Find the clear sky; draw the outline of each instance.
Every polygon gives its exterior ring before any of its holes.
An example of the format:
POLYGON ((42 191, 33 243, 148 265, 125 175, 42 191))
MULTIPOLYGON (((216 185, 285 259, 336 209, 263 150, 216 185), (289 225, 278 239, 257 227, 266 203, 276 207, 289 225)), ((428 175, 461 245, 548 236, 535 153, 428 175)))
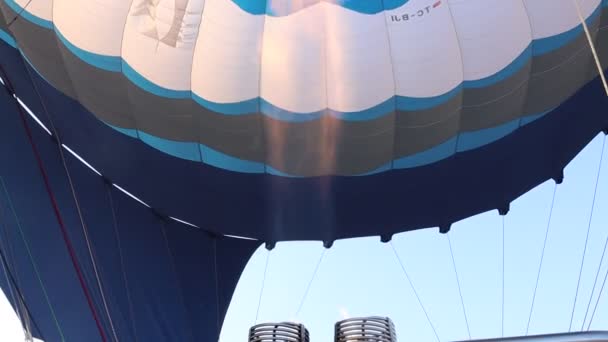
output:
MULTIPOLYGON (((312 341, 327 342, 333 340, 333 324, 341 318, 370 315, 384 315, 393 318, 400 341, 436 341, 435 336, 403 273, 390 245, 381 243, 378 237, 338 241, 326 251, 304 301, 303 297, 324 249, 320 242, 301 242, 279 243, 270 254, 262 248, 257 251, 247 266, 239 283, 225 321, 220 342, 246 342, 249 327, 255 323, 257 309, 260 302, 258 322, 294 320, 304 323, 310 331, 312 341), (263 294, 259 301, 266 258, 270 255, 263 294)), ((529 333, 568 332, 591 208, 601 149, 604 138, 601 134, 566 169, 564 183, 558 188, 529 333)), ((473 338, 497 337, 501 335, 502 299, 502 219, 495 210, 454 224, 450 235, 470 331, 473 338)), ((505 221, 505 282, 504 335, 525 334, 546 230, 554 183, 546 182, 514 202, 505 221)), ((468 340, 467 326, 463 312, 447 237, 434 228, 394 236, 393 245, 399 254, 441 341, 468 340)), ((608 231, 608 148, 606 148, 591 227, 589 241, 573 323, 573 330, 580 330, 608 231)), ((0 341, 23 341, 15 315, 0 295, 0 341)), ((591 329, 608 329, 608 293, 603 293, 591 329)), ((598 280, 598 290, 608 267, 608 254, 598 280)), ((596 292, 591 307, 597 298, 596 292)))

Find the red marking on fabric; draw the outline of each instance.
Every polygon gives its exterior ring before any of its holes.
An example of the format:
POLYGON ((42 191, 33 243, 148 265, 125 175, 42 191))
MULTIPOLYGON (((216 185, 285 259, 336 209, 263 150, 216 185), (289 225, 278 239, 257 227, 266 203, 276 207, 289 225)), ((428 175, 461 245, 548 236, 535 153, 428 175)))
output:
POLYGON ((433 4, 433 8, 435 8, 441 5, 441 1, 437 1, 437 2, 433 4))

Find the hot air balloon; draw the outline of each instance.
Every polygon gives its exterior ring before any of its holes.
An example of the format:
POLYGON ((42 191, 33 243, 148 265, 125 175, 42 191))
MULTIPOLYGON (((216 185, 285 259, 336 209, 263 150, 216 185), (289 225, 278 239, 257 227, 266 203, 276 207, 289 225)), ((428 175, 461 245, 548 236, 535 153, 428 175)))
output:
POLYGON ((549 178, 561 183, 565 165, 600 131, 608 132, 607 98, 597 68, 608 63, 607 0, 235 0, 1 0, 0 63, 2 67, 1 164, 0 224, 4 224, 3 267, 14 276, 0 281, 18 293, 12 303, 23 313, 32 332, 48 341, 216 341, 226 309, 244 264, 262 242, 271 247, 278 241, 319 240, 329 248, 336 239, 376 235, 386 242, 396 233, 435 226, 446 233, 454 222, 494 208, 506 215, 510 202, 549 178))

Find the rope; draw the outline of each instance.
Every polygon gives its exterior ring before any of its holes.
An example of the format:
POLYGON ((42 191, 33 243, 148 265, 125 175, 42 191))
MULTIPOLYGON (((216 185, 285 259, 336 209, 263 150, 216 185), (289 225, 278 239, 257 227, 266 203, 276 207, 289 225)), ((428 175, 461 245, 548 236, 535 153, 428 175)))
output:
MULTIPOLYGON (((15 101, 16 106, 20 115, 21 120, 23 127, 37 163, 40 174, 43 180, 44 186, 50 201, 54 215, 58 224, 69 255, 73 266, 93 317, 101 338, 103 342, 107 341, 105 333, 98 315, 95 309, 92 297, 86 285, 84 277, 77 260, 77 255, 69 237, 69 235, 63 219, 56 199, 52 190, 48 176, 44 167, 43 161, 35 144, 33 136, 24 113, 19 104, 15 101)), ((13 89, 8 78, 5 81, 10 84, 8 89, 13 89)), ((2 70, 5 75, 7 74, 2 70)))
POLYGON ((577 13, 582 25, 595 61, 596 66, 599 74, 606 93, 608 97, 608 84, 606 80, 601 62, 595 47, 595 45, 589 29, 579 4, 577 0, 573 0, 576 8, 577 13))
POLYGON ((328 249, 324 249, 316 265, 311 278, 307 285, 305 292, 301 300, 298 308, 295 314, 295 317, 298 317, 300 312, 301 312, 302 308, 310 290, 312 284, 316 276, 321 264, 324 257, 328 249))
POLYGON ((123 276, 126 295, 129 307, 130 317, 131 326, 133 330, 133 335, 136 342, 138 340, 137 335, 137 331, 135 323, 135 316, 131 296, 129 289, 129 285, 127 273, 125 270, 126 268, 124 265, 124 258, 122 250, 122 246, 118 226, 118 221, 115 209, 115 206, 111 190, 111 186, 106 186, 107 191, 108 199, 111 210, 112 216, 112 221, 117 244, 121 268, 121 271, 123 276))
POLYGON ((590 214, 589 217, 587 230, 583 253, 580 265, 578 280, 572 309, 569 329, 569 333, 572 329, 573 320, 579 292, 582 275, 583 268, 585 260, 589 237, 591 227, 592 223, 596 200, 599 181, 601 174, 601 172, 605 147, 605 137, 602 145, 600 159, 597 172, 590 214))
POLYGON ((453 251, 451 240, 449 234, 446 234, 450 252, 453 267, 456 279, 459 294, 463 313, 466 325, 468 336, 471 340, 471 336, 469 324, 462 292, 457 269, 453 251))
POLYGON ((66 341, 64 335, 50 300, 34 258, 26 238, 23 228, 19 219, 16 212, 15 208, 10 195, 5 185, 4 178, 0 175, 0 184, 6 197, 8 201, 9 207, 13 215, 17 225, 20 236, 24 244, 26 251, 31 262, 36 276, 41 288, 43 295, 51 313, 54 323, 57 328, 62 341, 66 341))
POLYGON ((93 268, 95 279, 98 287, 105 313, 108 319, 111 331, 115 341, 119 341, 118 335, 117 335, 107 302, 104 289, 98 269, 94 251, 89 236, 88 228, 85 222, 72 178, 67 165, 62 145, 61 139, 58 133, 44 101, 28 67, 26 68, 34 89, 53 132, 53 136, 57 139, 57 144, 60 158, 68 180, 72 197, 75 203, 76 208, 85 240, 88 252, 93 268))
POLYGON ((435 336, 437 341, 439 342, 441 341, 433 324, 417 292, 413 283, 410 278, 405 266, 396 250, 391 240, 390 245, 398 262, 400 265, 404 275, 410 286, 429 324, 435 336))
POLYGON ((30 4, 31 4, 32 0, 29 0, 21 9, 11 21, 7 24, 7 28, 10 28, 14 22, 18 19, 30 4))
MULTIPOLYGON (((599 278, 605 255, 608 245, 608 235, 607 235, 600 260, 600 262, 597 269, 596 274, 593 285, 591 294, 585 311, 585 315, 581 327, 581 331, 584 329, 585 323, 587 319, 590 307, 595 293, 597 282, 599 278)), ((604 150, 603 152, 606 141, 606 136, 604 136, 602 151, 602 156, 604 152, 604 150)), ((597 188, 597 183, 596 186, 597 188)))
POLYGON ((270 251, 267 251, 265 264, 262 281, 259 295, 258 302, 255 319, 254 324, 255 325, 257 324, 259 316, 263 294, 264 291, 267 272, 270 256, 270 251))
MULTIPOLYGON (((160 230, 164 240, 167 254, 169 258, 170 262, 170 266, 175 278, 176 291, 178 295, 179 299, 184 310, 187 311, 188 309, 185 298, 183 294, 183 287, 179 275, 175 260, 167 234, 167 227, 166 223, 163 219, 159 219, 160 223, 160 230)), ((187 318, 189 329, 188 333, 194 341, 194 333, 192 329, 193 325, 189 315, 187 318)))
MULTIPOLYGON (((7 252, 7 256, 9 253, 10 255, 8 246, 10 245, 9 241, 8 228, 8 224, 6 224, 2 230, 3 239, 6 243, 6 247, 0 238, 0 250, 4 248, 7 252)), ((17 305, 17 299, 14 294, 13 287, 9 286, 9 290, 12 301, 15 305, 15 310, 18 318, 20 322, 23 322, 21 316, 22 316, 20 312, 21 307, 17 305)), ((10 268, 7 261, 5 268, 5 277, 8 285, 11 283, 8 278, 8 272, 10 272, 10 268)), ((0 204, 0 227, 2 227, 1 221, 2 223, 5 219, 4 210, 0 204)), ((14 282, 14 286, 17 290, 18 286, 17 282, 14 282)))
POLYGON ((596 313, 597 308, 602 297, 603 292, 608 278, 608 270, 607 270, 604 277, 600 291, 591 316, 588 327, 587 326, 587 331, 589 331, 596 313))
POLYGON ((219 283, 219 274, 217 260, 217 237, 213 237, 214 249, 214 270, 216 290, 216 325, 218 340, 219 342, 219 336, 221 332, 220 306, 220 301, 219 290, 220 292, 219 283))
POLYGON ((553 193, 551 203, 548 221, 547 223, 540 261, 537 274, 535 286, 532 299, 526 330, 526 336, 528 335, 532 316, 534 305, 541 273, 543 263, 544 259, 546 245, 548 237, 551 222, 554 206, 556 196, 557 188, 557 184, 555 184, 553 193))
MULTIPOLYGON (((32 340, 31 325, 30 320, 32 320, 30 311, 25 302, 24 297, 20 291, 20 287, 14 273, 17 273, 15 262, 9 262, 9 259, 15 260, 11 253, 11 249, 10 238, 8 232, 8 222, 2 230, 2 236, 5 242, 4 244, 1 237, 0 240, 0 252, 1 254, 3 249, 7 253, 2 255, 3 263, 3 268, 8 287, 17 318, 22 324, 24 331, 26 341, 32 340), (17 291, 18 297, 14 296, 17 291)), ((0 223, 6 219, 2 206, 0 206, 0 223)), ((42 335, 38 326, 34 321, 34 327, 38 330, 38 334, 42 335)))
POLYGON ((505 217, 503 214, 502 219, 502 275, 501 306, 501 337, 504 337, 504 333, 505 299, 505 217))

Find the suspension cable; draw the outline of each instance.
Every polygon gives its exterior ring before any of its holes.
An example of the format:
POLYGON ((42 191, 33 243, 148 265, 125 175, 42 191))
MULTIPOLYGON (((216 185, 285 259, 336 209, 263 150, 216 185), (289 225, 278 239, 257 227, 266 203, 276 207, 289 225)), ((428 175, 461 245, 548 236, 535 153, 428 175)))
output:
POLYGON ((40 285, 43 295, 48 306, 55 325, 57 329, 60 336, 61 340, 65 342, 65 338, 62 330, 53 307, 51 303, 39 270, 36 263, 31 250, 24 231, 18 216, 10 195, 4 181, 3 177, 0 174, 0 184, 3 190, 3 192, 8 201, 9 207, 14 217, 19 234, 24 244, 24 246, 33 268, 37 279, 40 285))
MULTIPOLYGON (((597 269, 596 274, 593 285, 591 294, 585 311, 585 315, 581 327, 581 331, 583 330, 587 319, 593 298, 595 293, 596 287, 601 270, 608 245, 608 236, 607 234, 605 241, 602 254, 600 260, 600 262, 597 269)), ((602 148, 602 156, 604 153, 604 149, 606 142, 606 136, 604 136, 602 148)), ((596 187, 598 186, 596 183, 596 187)), ((600 171, 601 173, 601 166, 600 171)))
POLYGON ((441 341, 439 337, 435 327, 432 322, 428 313, 424 306, 418 293, 406 269, 404 264, 391 240, 389 243, 396 258, 402 270, 404 275, 410 286, 425 316, 427 321, 432 329, 437 341, 439 342, 441 341))
POLYGON ((583 269, 585 261, 588 244, 589 237, 592 224, 593 217, 595 206, 596 199, 597 195, 598 186, 601 174, 603 159, 604 152, 605 148, 605 142, 602 145, 600 159, 596 176, 591 208, 589 217, 587 230, 583 252, 582 258, 581 260, 578 278, 575 296, 571 314, 569 333, 572 329, 573 320, 579 292, 583 269))
POLYGON ((505 305, 505 215, 502 215, 502 278, 501 301, 501 337, 504 337, 504 327, 505 305))
POLYGON ((221 329, 220 306, 220 299, 219 276, 219 272, 217 259, 218 251, 218 239, 215 235, 212 238, 214 249, 213 247, 214 269, 214 273, 216 301, 216 327, 218 342, 219 342, 219 337, 221 333, 221 329))
MULTIPOLYGON (((8 246, 10 245, 9 241, 10 239, 8 234, 8 222, 4 225, 1 223, 7 221, 5 218, 4 211, 1 204, 0 206, 0 230, 2 230, 1 234, 3 235, 0 239, 0 250, 6 250, 7 254, 7 262, 4 268, 6 280, 9 286, 9 290, 12 301, 15 303, 15 308, 16 314, 20 322, 24 323, 26 322, 22 321, 20 310, 23 309, 19 306, 17 306, 17 297, 15 297, 14 291, 10 285, 11 283, 8 278, 8 273, 10 269, 8 262, 9 249, 8 246), (3 242, 3 238, 6 243, 6 247, 3 242)), ((17 290, 17 282, 14 282, 14 286, 17 290)), ((10 265, 14 267, 14 265, 10 265)))
POLYGON ((541 256, 539 265, 534 289, 533 294, 532 301, 529 313, 526 330, 526 336, 528 335, 532 316, 539 282, 545 254, 546 245, 548 238, 551 223, 555 201, 557 190, 557 184, 555 184, 551 202, 548 221, 546 227, 544 240, 542 248, 541 256))
POLYGON ((318 260, 310 280, 307 285, 306 289, 294 317, 298 317, 302 309, 309 292, 312 284, 316 276, 321 264, 324 257, 327 251, 328 250, 324 248, 322 253, 318 260))
POLYGON ((103 284, 99 272, 93 246, 90 240, 88 227, 85 221, 77 194, 71 174, 67 165, 62 142, 45 102, 31 73, 30 69, 26 67, 26 70, 31 81, 35 92, 42 106, 42 108, 50 124, 54 136, 57 140, 57 144, 60 158, 63 168, 66 174, 72 197, 74 201, 76 209, 84 236, 89 256, 93 269, 95 280, 101 297, 104 310, 109 323, 114 340, 118 342, 119 340, 107 302, 103 284))
POLYGON ((469 339, 471 339, 471 334, 467 315, 463 296, 462 292, 458 273, 457 269, 454 255, 451 240, 449 232, 448 234, 446 234, 450 252, 452 263, 453 268, 455 275, 456 281, 461 303, 461 305, 464 317, 468 335, 469 339))
MULTIPOLYGON (((34 142, 34 139, 26 117, 18 102, 15 99, 15 104, 23 126, 25 133, 30 145, 40 173, 47 194, 56 220, 59 226, 66 248, 79 282, 81 288, 83 292, 101 338, 103 342, 107 341, 106 335, 100 319, 95 308, 94 302, 85 280, 84 275, 79 265, 75 249, 69 237, 68 231, 60 211, 58 203, 50 185, 50 181, 40 154, 34 142)), ((13 89, 8 78, 5 80, 9 86, 5 90, 13 96, 13 89)), ((6 74, 2 67, 2 74, 6 74)))
POLYGON ((138 341, 136 325, 135 324, 135 316, 133 303, 131 297, 131 293, 129 289, 129 283, 124 260, 124 256, 123 251, 119 229, 118 219, 117 215, 114 201, 112 193, 112 188, 109 183, 105 186, 106 190, 108 201, 111 211, 113 229, 115 234, 118 251, 118 257, 119 255, 121 273, 122 273, 126 296, 128 302, 131 326, 133 333, 133 337, 136 342, 138 341))
POLYGON ((267 250, 265 263, 263 275, 259 295, 258 302, 255 319, 254 324, 254 325, 257 324, 259 316, 265 285, 270 256, 270 250, 267 250))
POLYGON ((15 17, 12 18, 10 22, 7 23, 7 28, 10 28, 17 19, 20 18, 23 13, 26 9, 32 2, 34 0, 28 0, 28 2, 22 7, 18 13, 16 13, 15 17))
POLYGON ((599 74, 605 91, 608 97, 608 83, 604 74, 603 68, 593 40, 593 39, 586 21, 584 17, 578 0, 573 0, 575 5, 577 14, 582 25, 588 42, 599 74))
POLYGON ((587 327, 587 331, 589 331, 596 313, 599 303, 601 300, 603 293, 608 277, 608 270, 607 270, 604 277, 601 288, 600 289, 599 294, 590 318, 589 324, 587 327))

